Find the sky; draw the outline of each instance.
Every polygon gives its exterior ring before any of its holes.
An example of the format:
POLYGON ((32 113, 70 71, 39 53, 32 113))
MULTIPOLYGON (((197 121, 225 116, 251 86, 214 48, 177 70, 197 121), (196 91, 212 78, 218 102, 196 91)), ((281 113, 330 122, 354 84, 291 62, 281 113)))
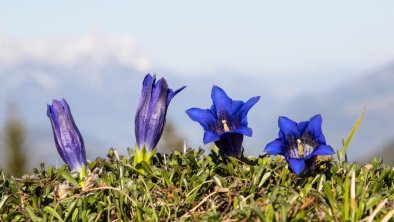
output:
MULTIPOLYGON (((71 77, 82 86, 93 90, 102 90, 103 85, 110 85, 111 77, 102 75, 106 71, 100 70, 109 61, 136 69, 141 80, 146 73, 158 73, 159 77, 170 73, 179 77, 177 82, 170 85, 176 87, 187 84, 190 91, 201 94, 199 98, 208 98, 205 102, 201 100, 194 101, 197 107, 209 107, 209 90, 213 83, 224 87, 236 99, 247 99, 252 96, 262 95, 264 106, 256 107, 254 118, 264 113, 269 95, 287 101, 297 98, 301 95, 322 93, 343 85, 354 79, 393 63, 394 59, 394 2, 389 0, 376 2, 359 0, 341 1, 243 1, 136 1, 71 1, 58 2, 46 0, 38 0, 31 4, 16 0, 0 2, 0 69, 5 70, 12 64, 32 58, 36 61, 66 68, 76 66, 87 72, 82 76, 79 72, 71 77), (201 76, 206 82, 193 85, 195 79, 201 76), (86 57, 90 62, 91 67, 83 67, 86 57), (249 92, 257 88, 260 92, 249 92), (249 82, 253 87, 247 88, 249 82), (179 82, 182 78, 186 83, 179 82)), ((8 97, 7 90, 22 81, 34 81, 47 90, 64 87, 62 73, 55 77, 45 72, 28 70, 26 75, 0 72, 0 100, 8 97)), ((140 91, 140 82, 125 83, 107 90, 129 92, 123 88, 132 86, 133 96, 140 91)), ((117 104, 129 113, 131 101, 125 108, 123 104, 117 104)), ((0 101, 0 110, 6 110, 6 103, 0 101)), ((81 107, 75 107, 77 111, 88 116, 81 107)), ((40 104, 51 100, 47 98, 40 98, 40 104)), ((28 117, 32 121, 44 121, 35 117, 28 117)), ((108 126, 114 120, 107 117, 108 126)), ((123 76, 116 76, 116 81, 122 80, 123 76)), ((30 91, 27 96, 33 97, 35 93, 30 91)), ((129 130, 130 126, 125 124, 124 128, 129 130)), ((25 101, 21 97, 18 102, 25 101)), ((186 100, 180 96, 179 100, 186 100)))
POLYGON ((315 2, 309 1, 200 1, 196 2, 174 1, 119 1, 115 3, 110 1, 75 1, 57 2, 41 0, 29 5, 22 1, 9 1, 1 3, 0 12, 0 32, 18 40, 27 40, 46 37, 59 38, 70 38, 88 33, 101 33, 115 36, 126 35, 133 37, 138 45, 149 55, 155 67, 169 68, 182 75, 210 75, 220 70, 225 71, 230 70, 254 76, 269 75, 273 78, 291 78, 298 79, 302 76, 312 77, 319 74, 334 84, 338 83, 330 77, 345 78, 343 72, 354 75, 391 61, 394 56, 392 49, 394 45, 394 3, 390 1, 344 1, 315 2))

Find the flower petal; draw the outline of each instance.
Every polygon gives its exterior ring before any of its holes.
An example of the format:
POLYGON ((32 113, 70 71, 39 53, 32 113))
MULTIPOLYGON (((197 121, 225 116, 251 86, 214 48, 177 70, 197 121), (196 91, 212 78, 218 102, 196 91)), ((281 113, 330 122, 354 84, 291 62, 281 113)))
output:
MULTIPOLYGON (((137 114, 141 110, 145 103, 149 103, 151 94, 152 88, 155 82, 155 76, 151 76, 150 74, 147 74, 144 79, 143 82, 143 86, 141 92, 141 97, 139 103, 137 107, 137 114)), ((145 107, 147 107, 146 104, 145 107)))
POLYGON ((319 145, 312 153, 311 155, 320 156, 327 155, 331 155, 335 153, 335 152, 331 146, 327 145, 319 145))
POLYGON ((203 140, 204 144, 207 144, 211 142, 218 141, 220 139, 220 135, 214 133, 210 131, 206 131, 204 132, 204 136, 203 140))
POLYGON ((244 102, 243 101, 235 100, 232 102, 232 112, 233 114, 237 113, 240 108, 244 105, 244 102))
POLYGON ((149 74, 147 74, 144 79, 141 94, 140 100, 138 105, 135 117, 135 135, 138 146, 143 146, 143 144, 146 140, 146 127, 145 127, 149 122, 150 117, 151 113, 151 110, 149 110, 151 98, 152 96, 152 92, 154 89, 155 81, 156 77, 154 75, 153 77, 149 74))
POLYGON ((303 122, 299 122, 297 125, 298 130, 302 136, 302 134, 303 134, 305 130, 308 125, 309 121, 301 121, 303 122))
POLYGON ((219 87, 214 85, 212 89, 211 96, 213 102, 217 112, 217 116, 221 116, 218 114, 223 112, 230 116, 232 115, 232 99, 228 97, 224 90, 219 87))
POLYGON ((284 137, 284 139, 286 139, 291 136, 300 137, 300 134, 298 130, 297 123, 293 121, 286 117, 280 116, 278 122, 278 124, 280 129, 279 138, 284 137))
POLYGON ((168 106, 173 97, 183 90, 185 87, 186 89, 186 86, 182 86, 182 87, 178 89, 175 91, 173 91, 173 90, 169 88, 168 90, 167 101, 167 106, 168 106))
POLYGON ((218 119, 217 111, 215 107, 215 105, 212 105, 210 109, 210 110, 212 114, 215 119, 218 119))
POLYGON ((264 150, 264 151, 273 155, 283 154, 282 153, 283 143, 278 139, 277 139, 273 141, 266 145, 266 146, 264 150))
POLYGON ((241 134, 247 136, 251 137, 253 132, 251 128, 247 127, 241 127, 239 128, 238 128, 234 130, 230 131, 232 132, 241 134))
POLYGON ((255 96, 257 97, 253 97, 246 102, 240 109, 238 114, 241 121, 241 125, 243 126, 247 126, 248 125, 247 116, 248 113, 251 108, 259 101, 260 97, 261 96, 255 96))
POLYGON ((160 78, 153 87, 152 92, 152 94, 149 103, 149 112, 151 112, 159 105, 163 107, 167 107, 167 100, 168 86, 167 82, 164 78, 160 78))
POLYGON ((287 160, 289 164, 291 169, 292 169, 294 173, 298 175, 303 171, 305 167, 305 163, 303 159, 289 159, 287 160))
MULTIPOLYGON (((79 146, 81 150, 80 149, 80 154, 79 159, 80 157, 80 163, 85 162, 86 162, 86 153, 83 139, 79 130, 77 127, 73 117, 69 106, 67 102, 63 97, 60 102, 61 102, 63 109, 67 117, 75 131, 76 135, 73 135, 80 138, 82 145, 83 146, 79 146)), ((77 145, 79 145, 78 143, 77 145)))
POLYGON ((322 128, 321 130, 322 122, 322 118, 320 114, 319 114, 310 118, 309 123, 305 130, 305 133, 308 133, 312 135, 313 137, 317 139, 318 138, 322 135, 322 128))
POLYGON ((186 110, 186 112, 190 118, 194 121, 198 122, 204 129, 205 130, 210 130, 209 126, 212 125, 214 125, 216 121, 211 111, 207 109, 193 108, 189 108, 191 109, 186 110))
POLYGON ((323 133, 319 136, 320 137, 315 138, 318 143, 321 144, 325 145, 326 143, 325 137, 323 133))

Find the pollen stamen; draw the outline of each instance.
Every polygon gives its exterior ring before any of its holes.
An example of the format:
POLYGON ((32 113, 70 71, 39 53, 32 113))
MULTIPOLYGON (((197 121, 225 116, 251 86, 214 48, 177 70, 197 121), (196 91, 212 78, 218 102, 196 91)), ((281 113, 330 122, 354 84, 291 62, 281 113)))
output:
POLYGON ((226 132, 230 131, 229 126, 228 128, 227 121, 225 120, 220 121, 222 122, 223 126, 224 133, 225 132, 226 132))
POLYGON ((298 155, 302 158, 304 155, 304 150, 303 146, 301 142, 302 142, 301 139, 297 139, 297 145, 298 155))

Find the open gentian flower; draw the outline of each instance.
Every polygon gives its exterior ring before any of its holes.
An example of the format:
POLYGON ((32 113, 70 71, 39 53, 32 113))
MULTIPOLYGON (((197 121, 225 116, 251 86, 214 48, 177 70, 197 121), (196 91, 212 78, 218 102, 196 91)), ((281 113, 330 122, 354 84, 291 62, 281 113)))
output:
POLYGON ((141 150, 144 146, 147 150, 151 151, 156 148, 164 129, 166 119, 166 115, 169 104, 171 100, 174 96, 185 88, 185 85, 174 92, 172 89, 168 88, 168 84, 164 78, 159 79, 156 83, 156 77, 149 74, 147 74, 143 81, 143 86, 141 96, 137 110, 135 118, 135 133, 137 145, 141 150))
POLYGON ((331 155, 335 153, 332 147, 326 144, 325 137, 323 134, 321 127, 322 123, 322 119, 321 115, 315 115, 308 121, 297 123, 285 117, 279 117, 278 124, 280 129, 279 134, 279 138, 266 145, 265 152, 275 155, 283 155, 289 164, 292 171, 299 175, 306 168, 312 167, 316 160, 316 156, 327 155, 331 155))
POLYGON ((203 140, 204 144, 215 142, 215 145, 225 154, 231 156, 240 156, 242 150, 243 135, 252 136, 252 129, 248 127, 247 116, 249 110, 256 104, 260 97, 259 96, 251 98, 245 103, 241 101, 233 100, 227 96, 224 90, 217 86, 213 86, 211 96, 213 103, 210 109, 191 108, 186 111, 190 118, 200 124, 204 130, 204 136, 203 140))
POLYGON ((84 170, 87 163, 86 160, 86 153, 83 139, 73 119, 69 106, 66 101, 67 100, 62 99, 61 101, 53 100, 52 105, 47 104, 47 115, 50 119, 53 131, 56 147, 61 157, 71 170, 81 172, 79 173, 85 174, 84 170))

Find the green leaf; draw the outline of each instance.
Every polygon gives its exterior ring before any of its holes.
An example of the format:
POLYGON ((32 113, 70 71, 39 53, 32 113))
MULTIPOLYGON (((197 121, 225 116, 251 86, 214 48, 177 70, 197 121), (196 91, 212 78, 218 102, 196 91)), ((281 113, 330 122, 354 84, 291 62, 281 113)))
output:
POLYGON ((60 175, 65 179, 71 184, 77 187, 80 187, 80 185, 77 181, 77 180, 73 178, 73 177, 68 171, 62 170, 61 172, 60 170, 60 175))
POLYGON ((74 210, 76 207, 77 202, 75 201, 73 201, 68 207, 66 211, 67 211, 67 213, 64 218, 65 221, 67 221, 70 216, 71 216, 74 211, 74 210))
POLYGON ((345 156, 345 160, 347 163, 347 149, 355 133, 358 129, 364 116, 366 111, 364 110, 361 114, 357 121, 353 127, 346 141, 345 142, 341 151, 342 155, 345 156))
POLYGON ((0 210, 1 210, 7 201, 7 200, 9 197, 9 195, 5 195, 1 198, 0 205, 0 210))
POLYGON ((263 176, 258 186, 259 189, 263 186, 266 181, 270 178, 271 174, 271 172, 266 172, 263 176))
POLYGON ((35 215, 33 208, 29 205, 28 204, 25 208, 30 218, 33 222, 38 222, 42 221, 35 215))
POLYGON ((51 215, 51 216, 56 217, 59 221, 63 222, 64 221, 60 215, 55 211, 57 210, 55 210, 49 206, 45 206, 47 207, 44 207, 44 211, 51 215))

